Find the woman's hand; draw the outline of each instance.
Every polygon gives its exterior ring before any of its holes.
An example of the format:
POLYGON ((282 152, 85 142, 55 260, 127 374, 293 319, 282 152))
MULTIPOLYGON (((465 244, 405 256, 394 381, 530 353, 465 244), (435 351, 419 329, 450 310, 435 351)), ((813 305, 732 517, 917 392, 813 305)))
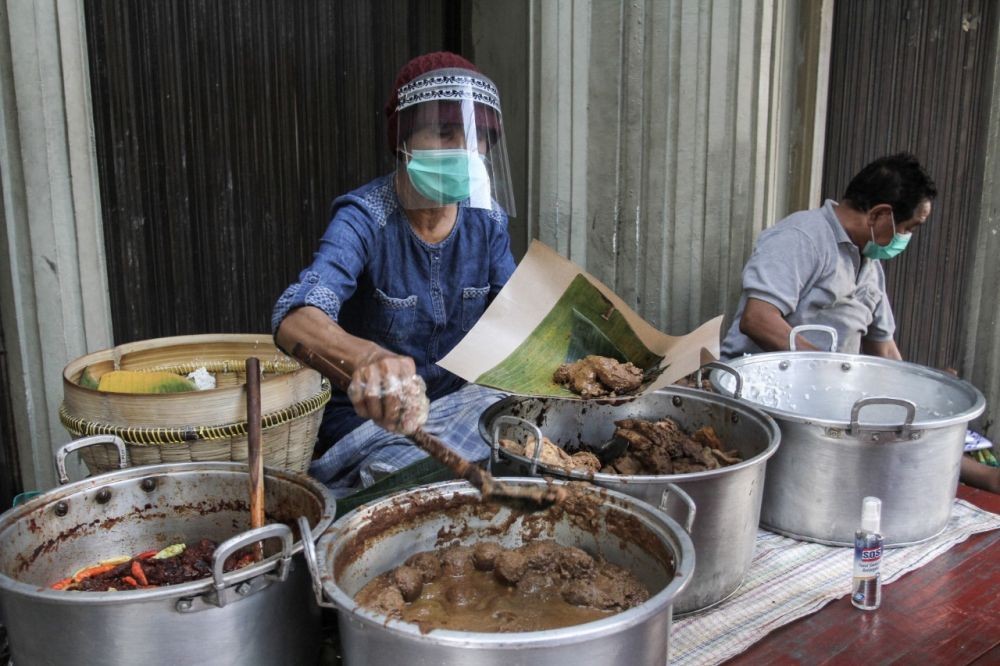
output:
POLYGON ((356 367, 347 394, 359 416, 370 419, 382 428, 409 435, 427 421, 429 404, 423 379, 417 375, 413 359, 384 351, 367 359, 356 367))

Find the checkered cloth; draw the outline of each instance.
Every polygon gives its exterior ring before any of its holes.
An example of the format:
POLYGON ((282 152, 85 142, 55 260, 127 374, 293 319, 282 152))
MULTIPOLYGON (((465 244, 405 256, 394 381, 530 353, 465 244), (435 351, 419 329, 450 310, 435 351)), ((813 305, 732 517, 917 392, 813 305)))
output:
MULTIPOLYGON (((818 610, 828 603, 849 593, 853 567, 853 548, 834 547, 794 540, 760 529, 757 536, 755 555, 746 579, 738 593, 713 609, 674 621, 670 642, 670 665, 694 665, 717 664, 740 653, 775 629, 818 610)), ((943 533, 923 543, 906 547, 885 549, 881 569, 883 584, 887 584, 922 566, 975 533, 1000 529, 1000 516, 981 509, 965 501, 956 499, 950 519, 943 533)))
MULTIPOLYGON (((429 455, 404 436, 384 430, 370 421, 366 421, 341 439, 310 465, 309 474, 330 488, 336 497, 344 497, 372 484, 376 481, 429 455)), ((432 402, 428 419, 422 430, 437 437, 451 449, 469 461, 477 462, 489 458, 490 448, 478 432, 479 417, 487 407, 507 395, 496 390, 473 384, 468 384, 457 391, 432 402)))

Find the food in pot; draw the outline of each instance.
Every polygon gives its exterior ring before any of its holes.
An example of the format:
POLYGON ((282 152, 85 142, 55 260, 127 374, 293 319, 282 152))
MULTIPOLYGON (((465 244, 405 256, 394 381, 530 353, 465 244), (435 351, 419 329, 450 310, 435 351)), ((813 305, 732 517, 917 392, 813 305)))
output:
POLYGON ((627 451, 600 470, 604 473, 628 475, 655 475, 678 474, 709 470, 741 462, 742 458, 737 450, 726 450, 711 426, 705 426, 688 435, 674 419, 666 418, 656 422, 640 419, 624 419, 615 422, 616 428, 614 436, 628 441, 627 451))
POLYGON ((643 370, 630 362, 622 363, 612 358, 593 355, 589 355, 578 361, 560 365, 553 375, 554 382, 585 398, 610 397, 630 394, 638 389, 643 379, 643 370))
POLYGON ((404 564, 374 578, 354 598, 362 606, 397 619, 418 624, 424 632, 435 628, 475 632, 522 632, 559 628, 598 620, 641 604, 649 598, 649 592, 631 572, 575 547, 562 546, 551 540, 535 540, 515 549, 504 548, 493 542, 480 542, 473 546, 456 546, 418 553, 408 558, 404 564))
MULTIPOLYGON (((543 436, 539 462, 542 464, 567 470, 577 470, 585 472, 598 472, 602 465, 598 457, 589 451, 579 451, 572 454, 568 453, 543 436)), ((529 458, 534 458, 536 449, 536 438, 529 436, 525 445, 515 440, 500 439, 500 445, 509 452, 529 458)))
MULTIPOLYGON (((79 570, 73 575, 51 585, 51 589, 101 592, 151 588, 182 583, 203 578, 212 575, 212 557, 218 545, 213 541, 205 539, 193 544, 175 544, 161 550, 149 550, 132 557, 118 558, 79 570)), ((252 549, 248 547, 229 557, 224 565, 224 571, 230 571, 247 566, 255 561, 252 549)))

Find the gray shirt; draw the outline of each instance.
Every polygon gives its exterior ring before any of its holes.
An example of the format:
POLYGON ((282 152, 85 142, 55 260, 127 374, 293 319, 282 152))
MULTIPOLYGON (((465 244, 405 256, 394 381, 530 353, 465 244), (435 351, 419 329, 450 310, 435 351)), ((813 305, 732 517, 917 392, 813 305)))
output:
MULTIPOLYGON (((762 351, 752 340, 740 332, 739 326, 748 298, 755 298, 774 305, 790 325, 819 324, 834 327, 838 333, 838 352, 859 353, 862 340, 885 341, 892 339, 895 323, 885 289, 885 275, 880 262, 862 257, 834 213, 835 201, 827 200, 821 208, 794 213, 760 234, 755 248, 743 271, 742 279, 743 289, 737 312, 721 347, 722 357, 730 358, 762 351)), ((819 349, 829 349, 830 340, 827 334, 807 332, 802 336, 819 349)))

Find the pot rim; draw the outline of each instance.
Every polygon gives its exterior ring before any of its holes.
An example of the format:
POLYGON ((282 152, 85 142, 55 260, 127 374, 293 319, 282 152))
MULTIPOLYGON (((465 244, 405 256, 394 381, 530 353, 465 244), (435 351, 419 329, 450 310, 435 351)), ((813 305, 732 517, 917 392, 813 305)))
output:
MULTIPOLYGON (((728 475, 763 463, 776 453, 781 439, 780 427, 774 419, 747 401, 742 401, 723 394, 715 394, 693 388, 672 386, 658 389, 642 396, 635 396, 615 403, 634 402, 651 395, 680 395, 710 403, 720 403, 738 412, 745 418, 756 420, 767 432, 770 442, 765 450, 739 463, 715 469, 689 473, 661 475, 624 475, 596 472, 590 473, 564 469, 539 462, 538 468, 541 472, 562 478, 584 481, 627 485, 643 485, 692 482, 728 475)), ((493 441, 488 425, 498 413, 509 405, 528 400, 555 401, 561 398, 541 398, 529 396, 510 396, 493 404, 484 411, 479 422, 480 434, 492 448, 493 441)), ((500 456, 531 466, 532 458, 511 453, 498 444, 497 449, 500 456)))
MULTIPOLYGON (((986 404, 985 397, 979 389, 969 382, 939 370, 918 364, 881 358, 875 356, 824 351, 785 351, 760 353, 722 361, 738 372, 746 366, 770 363, 817 361, 887 366, 898 370, 900 366, 913 374, 940 382, 973 397, 972 406, 961 412, 945 418, 914 420, 910 425, 910 429, 923 429, 942 428, 970 422, 984 412, 986 404)), ((739 400, 756 407, 778 420, 830 428, 847 429, 851 426, 850 419, 843 420, 819 418, 768 406, 742 396, 739 400)), ((720 377, 727 373, 714 369, 708 374, 713 387, 728 397, 732 397, 732 390, 722 385, 720 377)), ((891 429, 891 426, 864 424, 866 429, 891 429)))
MULTIPOLYGON (((388 617, 361 607, 326 572, 332 572, 337 564, 332 551, 341 540, 346 527, 351 523, 391 503, 398 503, 412 496, 452 493, 451 497, 479 494, 478 490, 466 481, 445 481, 416 488, 389 496, 375 503, 362 506, 340 518, 320 539, 317 550, 317 563, 324 593, 337 607, 339 611, 364 624, 407 639, 431 642, 453 647, 492 649, 512 649, 573 644, 615 634, 642 623, 666 610, 672 614, 672 601, 687 586, 694 571, 696 556, 691 538, 677 522, 648 504, 618 491, 588 485, 584 491, 601 494, 622 508, 638 509, 642 514, 634 516, 660 537, 667 548, 671 549, 675 562, 673 579, 660 591, 638 606, 596 621, 561 628, 529 632, 474 632, 440 629, 422 633, 418 625, 388 617), (671 538, 676 540, 679 552, 673 550, 671 538), (657 520, 666 525, 657 525, 657 520)), ((525 477, 505 477, 503 482, 515 485, 546 485, 547 480, 525 477)), ((568 482, 556 480, 550 483, 562 485, 568 482)))
MULTIPOLYGON (((242 473, 249 475, 248 465, 243 462, 188 462, 129 467, 107 472, 53 488, 0 515, 0 533, 32 513, 60 500, 112 483, 142 479, 151 476, 165 476, 178 473, 209 472, 242 473)), ((0 593, 22 594, 37 599, 75 605, 109 605, 185 597, 197 597, 215 589, 212 575, 198 580, 146 590, 123 590, 111 592, 74 591, 69 593, 22 582, 0 571, 0 593)), ((264 478, 275 477, 304 486, 324 501, 323 513, 313 529, 313 534, 321 534, 333 521, 335 514, 335 500, 331 491, 316 480, 302 474, 265 466, 264 478)), ((227 574, 227 583, 239 583, 270 572, 278 568, 281 556, 277 553, 260 562, 227 574)), ((293 543, 292 555, 300 553, 303 548, 301 537, 293 543)))

